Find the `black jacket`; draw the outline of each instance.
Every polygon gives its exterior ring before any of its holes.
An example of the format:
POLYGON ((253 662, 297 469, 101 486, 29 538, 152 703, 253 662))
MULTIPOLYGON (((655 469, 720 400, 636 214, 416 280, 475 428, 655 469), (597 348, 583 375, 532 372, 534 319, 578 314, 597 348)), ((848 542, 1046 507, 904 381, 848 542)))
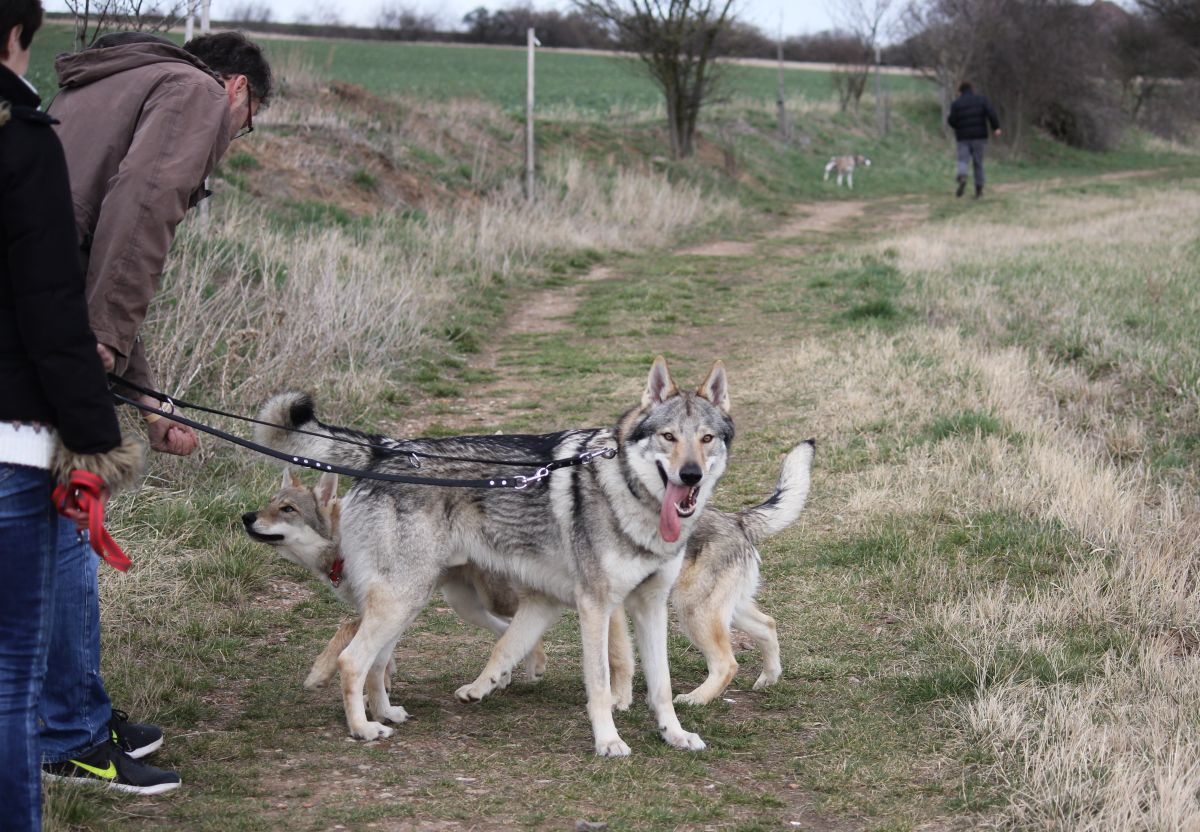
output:
POLYGON ((990 132, 1000 128, 999 119, 989 100, 984 96, 969 92, 963 94, 952 103, 947 123, 955 131, 957 141, 987 139, 990 132))
POLYGON ((55 121, 37 109, 41 100, 17 75, 0 65, 0 99, 8 115, 0 129, 0 390, 0 421, 34 421, 55 425, 65 447, 79 454, 103 453, 119 445, 121 438, 114 408, 88 319, 67 168, 61 146, 51 126, 55 121))

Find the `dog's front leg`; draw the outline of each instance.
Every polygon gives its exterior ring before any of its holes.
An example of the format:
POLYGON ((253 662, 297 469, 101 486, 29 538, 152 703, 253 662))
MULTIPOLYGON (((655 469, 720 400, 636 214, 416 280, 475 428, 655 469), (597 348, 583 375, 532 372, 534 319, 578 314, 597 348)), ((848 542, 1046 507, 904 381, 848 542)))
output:
POLYGON ((459 700, 465 702, 481 701, 509 678, 515 665, 528 655, 533 647, 538 644, 543 633, 561 615, 561 604, 545 596, 531 593, 523 596, 515 614, 507 629, 496 643, 485 667, 475 681, 458 689, 455 694, 459 700))
POLYGON ((372 713, 376 718, 402 723, 408 716, 404 709, 391 706, 383 689, 382 678, 397 640, 418 613, 433 587, 431 579, 423 597, 416 593, 409 597, 401 598, 386 590, 374 589, 368 595, 363 607, 363 614, 357 633, 340 655, 337 662, 342 684, 343 704, 350 733, 356 738, 368 741, 390 736, 393 730, 376 721, 367 721, 362 695, 369 675, 378 664, 377 672, 372 675, 372 684, 368 694, 371 701, 372 713))
POLYGON ((391 705, 389 695, 391 673, 394 668, 394 659, 395 641, 391 641, 385 649, 380 651, 367 674, 366 683, 366 691, 372 714, 379 720, 399 724, 404 722, 410 717, 404 707, 391 705))
POLYGON ((612 714, 613 703, 608 656, 608 636, 613 607, 581 590, 576 595, 580 623, 584 680, 587 693, 587 709, 593 732, 596 754, 600 756, 617 757, 630 755, 630 747, 619 737, 612 714))
POLYGON ((330 680, 337 669, 337 658, 353 638, 359 628, 359 619, 355 618, 342 624, 322 652, 315 660, 302 686, 307 690, 314 690, 325 686, 330 680))
POLYGON ((638 646, 647 685, 647 700, 655 717, 658 729, 666 742, 675 747, 688 750, 704 750, 705 744, 697 734, 685 731, 679 723, 673 705, 667 653, 667 602, 671 581, 659 575, 646 581, 626 599, 626 607, 633 618, 638 646))

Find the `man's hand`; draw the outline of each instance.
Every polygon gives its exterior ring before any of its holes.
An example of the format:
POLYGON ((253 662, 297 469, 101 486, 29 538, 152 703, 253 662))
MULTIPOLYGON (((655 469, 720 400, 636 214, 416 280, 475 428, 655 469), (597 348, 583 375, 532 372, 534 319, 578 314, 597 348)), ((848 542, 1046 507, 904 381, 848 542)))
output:
MULTIPOLYGON (((174 455, 187 456, 194 452, 198 446, 197 436, 190 427, 173 422, 169 418, 147 412, 146 417, 150 446, 155 451, 174 455)), ((143 396, 141 400, 143 404, 161 408, 163 403, 153 397, 143 396)))
POLYGON ((1000 128, 996 128, 994 131, 994 135, 995 137, 999 137, 1003 134, 1000 128))
POLYGON ((97 343, 97 351, 101 359, 105 371, 110 373, 114 371, 116 362, 116 355, 113 349, 103 344, 97 343))
POLYGON ((83 531, 88 529, 89 523, 89 515, 78 508, 67 508, 60 511, 63 516, 74 522, 76 527, 77 531, 83 531))

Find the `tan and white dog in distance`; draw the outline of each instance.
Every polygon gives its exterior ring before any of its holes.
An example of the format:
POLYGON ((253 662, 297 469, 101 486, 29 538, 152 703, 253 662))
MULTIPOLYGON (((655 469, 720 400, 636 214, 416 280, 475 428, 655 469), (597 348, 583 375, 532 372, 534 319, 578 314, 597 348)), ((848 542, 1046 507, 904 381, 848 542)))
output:
POLYGON ((867 168, 871 166, 871 160, 863 155, 841 155, 832 157, 824 169, 824 181, 828 181, 832 173, 836 172, 836 181, 839 188, 845 178, 849 189, 853 190, 853 172, 858 167, 867 168))

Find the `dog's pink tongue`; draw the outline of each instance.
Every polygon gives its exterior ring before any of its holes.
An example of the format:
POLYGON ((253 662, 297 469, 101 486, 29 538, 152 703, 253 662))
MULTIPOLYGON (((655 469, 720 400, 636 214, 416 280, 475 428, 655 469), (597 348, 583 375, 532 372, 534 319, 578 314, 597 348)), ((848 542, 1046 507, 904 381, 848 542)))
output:
POLYGON ((689 489, 684 486, 676 485, 668 481, 660 515, 660 533, 665 542, 674 542, 678 540, 681 532, 681 519, 676 509, 677 504, 686 499, 689 489))

